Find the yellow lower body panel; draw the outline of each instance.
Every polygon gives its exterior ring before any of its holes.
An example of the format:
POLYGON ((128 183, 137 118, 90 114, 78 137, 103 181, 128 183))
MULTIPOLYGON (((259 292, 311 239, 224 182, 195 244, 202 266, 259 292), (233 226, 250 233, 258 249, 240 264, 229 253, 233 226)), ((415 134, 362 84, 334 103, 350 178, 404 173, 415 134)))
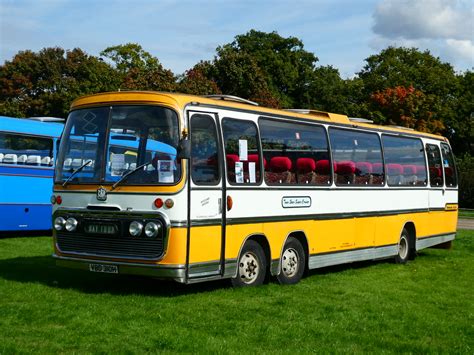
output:
MULTIPOLYGON (((349 218, 325 220, 309 220, 238 224, 228 225, 225 232, 225 259, 237 259, 246 239, 254 235, 260 235, 266 238, 270 246, 271 260, 279 259, 284 244, 288 235, 294 232, 302 232, 306 237, 310 254, 318 254, 351 250, 356 249, 393 245, 398 243, 403 227, 408 223, 413 223, 418 238, 451 233, 455 233, 457 221, 457 211, 435 211, 384 216, 349 218)), ((190 251, 189 260, 191 264, 198 263, 215 262, 220 260, 222 247, 221 242, 222 238, 220 225, 191 227, 190 236, 190 251)), ((184 264, 186 260, 186 228, 171 228, 166 256, 159 264, 184 264)))

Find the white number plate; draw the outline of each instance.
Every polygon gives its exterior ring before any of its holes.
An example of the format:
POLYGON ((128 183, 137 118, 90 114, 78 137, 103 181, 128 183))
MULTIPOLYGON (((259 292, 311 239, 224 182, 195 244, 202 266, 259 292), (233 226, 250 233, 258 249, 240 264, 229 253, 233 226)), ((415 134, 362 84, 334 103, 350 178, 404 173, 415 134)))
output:
POLYGON ((89 264, 89 270, 92 272, 109 273, 118 274, 118 266, 114 265, 100 264, 89 264))

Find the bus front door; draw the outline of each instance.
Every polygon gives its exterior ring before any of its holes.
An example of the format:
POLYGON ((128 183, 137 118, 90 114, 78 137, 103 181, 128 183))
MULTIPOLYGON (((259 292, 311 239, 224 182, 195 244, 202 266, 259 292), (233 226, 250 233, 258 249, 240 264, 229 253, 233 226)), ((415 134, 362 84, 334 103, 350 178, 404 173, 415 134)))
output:
POLYGON ((190 199, 189 204, 190 208, 188 214, 189 241, 188 252, 188 280, 215 277, 222 273, 223 248, 224 232, 225 232, 223 214, 223 188, 222 145, 215 114, 189 111, 188 115, 190 131, 191 148, 189 192, 190 199))

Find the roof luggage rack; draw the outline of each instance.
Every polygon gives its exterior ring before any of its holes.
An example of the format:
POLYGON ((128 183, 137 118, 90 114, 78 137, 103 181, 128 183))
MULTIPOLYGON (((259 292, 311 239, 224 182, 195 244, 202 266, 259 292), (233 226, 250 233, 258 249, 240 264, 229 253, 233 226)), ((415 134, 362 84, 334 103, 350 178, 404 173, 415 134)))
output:
POLYGON ((369 119, 361 118, 357 118, 349 117, 349 119, 351 122, 364 123, 374 123, 374 121, 369 119))
POLYGON ((245 99, 236 96, 228 95, 204 95, 204 97, 212 99, 221 100, 230 101, 247 104, 255 106, 259 106, 259 104, 255 102, 245 99))

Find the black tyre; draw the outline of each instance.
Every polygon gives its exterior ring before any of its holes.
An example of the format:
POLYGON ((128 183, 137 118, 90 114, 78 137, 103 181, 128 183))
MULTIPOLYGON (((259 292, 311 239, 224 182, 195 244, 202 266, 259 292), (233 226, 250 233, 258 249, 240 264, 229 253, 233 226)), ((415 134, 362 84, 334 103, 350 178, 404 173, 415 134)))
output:
POLYGON ((267 265, 264 252, 260 244, 253 240, 248 240, 245 244, 239 257, 237 268, 238 268, 236 277, 232 278, 231 282, 234 287, 255 286, 263 284, 265 280, 267 269, 267 265))
POLYGON ((395 262, 399 264, 403 264, 407 262, 409 260, 412 248, 410 241, 410 235, 406 229, 404 228, 401 234, 400 239, 398 245, 398 253, 395 257, 395 262))
POLYGON ((295 284, 299 282, 303 275, 305 270, 306 262, 306 256, 303 248, 300 242, 296 239, 292 237, 289 237, 285 244, 280 261, 280 269, 278 274, 277 279, 280 284, 295 284))

